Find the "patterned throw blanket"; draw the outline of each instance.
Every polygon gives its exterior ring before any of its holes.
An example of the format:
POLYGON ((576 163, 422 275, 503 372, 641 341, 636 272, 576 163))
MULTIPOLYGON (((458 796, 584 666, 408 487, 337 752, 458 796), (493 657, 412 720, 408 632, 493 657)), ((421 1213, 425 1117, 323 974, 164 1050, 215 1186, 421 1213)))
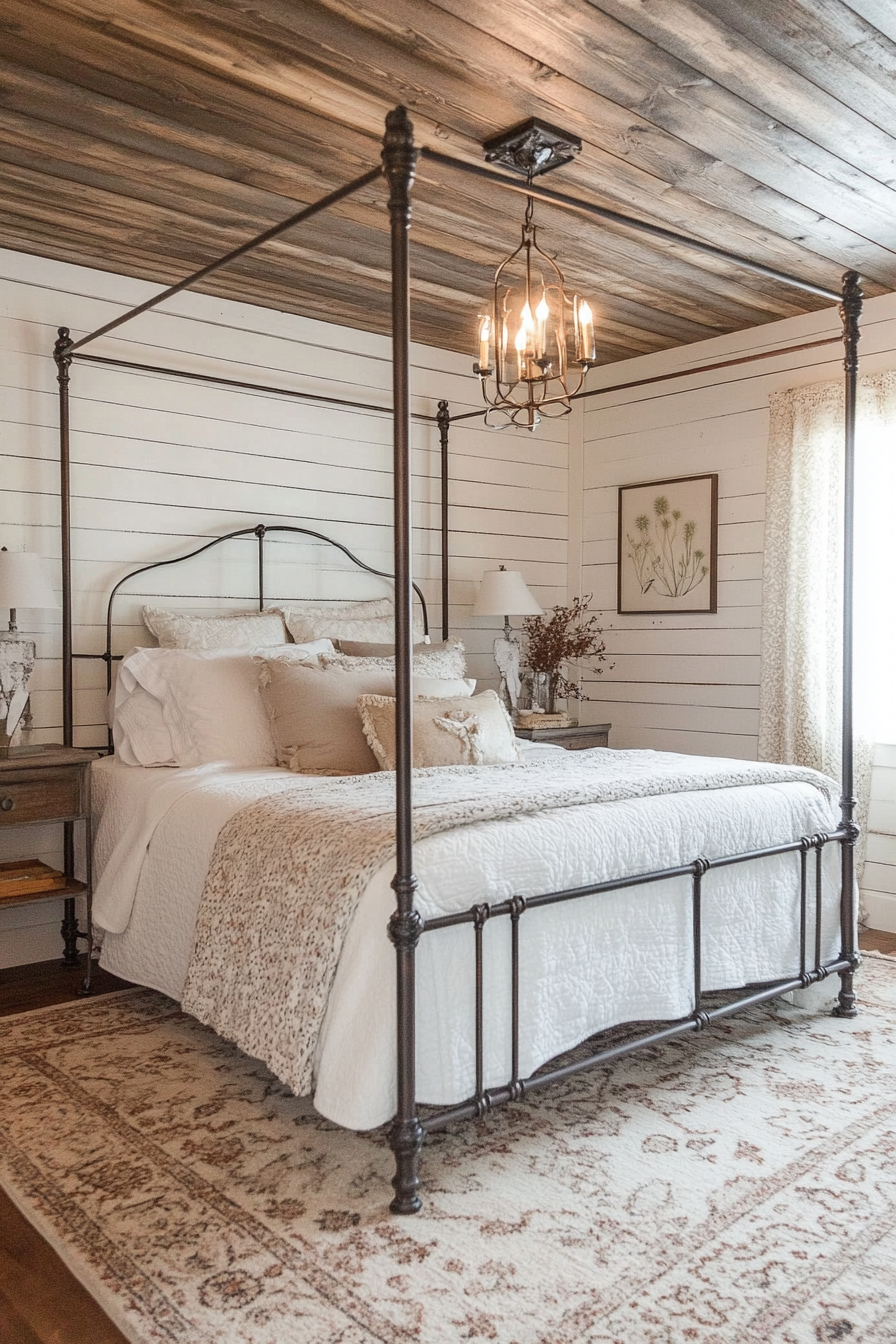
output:
MULTIPOLYGON (((298 1095, 310 1094, 315 1047, 344 939, 359 900, 370 879, 395 853, 393 773, 320 780, 311 796, 307 790, 270 795, 240 810, 221 831, 207 876, 183 1001, 184 1009, 250 1054, 259 1058, 298 1095)), ((455 827, 560 808, 648 796, 782 782, 809 782, 833 802, 838 786, 811 769, 641 751, 597 751, 564 754, 513 765, 448 767, 414 771, 414 834, 417 841, 455 827)))

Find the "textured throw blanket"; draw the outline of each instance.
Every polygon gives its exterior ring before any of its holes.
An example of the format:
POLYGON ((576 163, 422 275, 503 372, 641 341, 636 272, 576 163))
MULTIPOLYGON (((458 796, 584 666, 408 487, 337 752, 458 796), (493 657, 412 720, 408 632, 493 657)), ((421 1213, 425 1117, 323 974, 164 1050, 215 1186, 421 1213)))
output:
MULTIPOLYGON (((258 800, 233 816, 218 838, 200 906, 195 942, 183 999, 183 1008, 252 1055, 261 1059, 299 1096, 311 1092, 315 1048, 343 941, 358 902, 372 876, 395 854, 394 773, 322 779, 313 794, 283 792, 258 800)), ((416 841, 455 827, 565 807, 664 794, 796 781, 811 783, 833 801, 838 791, 834 782, 811 769, 642 751, 596 750, 586 753, 567 753, 516 765, 447 767, 414 771, 414 832, 416 841)))

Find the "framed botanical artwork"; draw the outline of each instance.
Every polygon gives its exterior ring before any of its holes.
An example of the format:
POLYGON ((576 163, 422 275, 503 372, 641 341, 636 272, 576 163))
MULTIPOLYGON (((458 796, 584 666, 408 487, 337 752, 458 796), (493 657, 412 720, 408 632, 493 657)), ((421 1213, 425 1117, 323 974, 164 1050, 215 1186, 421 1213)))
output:
POLYGON ((707 474, 619 487, 618 519, 617 611, 624 614, 716 613, 717 605, 718 474, 707 474))

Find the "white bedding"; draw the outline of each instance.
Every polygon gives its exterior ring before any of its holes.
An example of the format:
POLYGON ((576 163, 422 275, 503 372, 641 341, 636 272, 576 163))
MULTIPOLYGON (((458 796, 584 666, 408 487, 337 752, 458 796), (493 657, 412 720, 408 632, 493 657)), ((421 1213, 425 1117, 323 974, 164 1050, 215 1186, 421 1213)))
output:
MULTIPOLYGON (((837 817, 820 791, 808 783, 778 783, 579 806, 511 820, 484 822, 430 837, 415 846, 419 909, 430 917, 481 902, 553 890, 783 842, 837 826, 837 817)), ((317 781, 278 770, 237 771, 211 766, 160 773, 105 760, 95 766, 94 798, 97 814, 95 922, 106 930, 101 963, 115 973, 181 998, 206 870, 221 826, 244 804, 281 789, 313 790, 317 781)), ((690 881, 685 878, 526 913, 522 922, 522 1073, 614 1022, 683 1016, 691 1010, 690 881)), ((384 929, 394 906, 391 862, 369 883, 346 939, 318 1045, 314 1102, 320 1112, 347 1128, 367 1128, 387 1121, 395 1111, 394 952, 384 929)), ((798 964, 798 860, 792 855, 710 872, 704 880, 704 985, 709 990, 792 974, 798 964)), ((418 1097, 445 1105, 464 1099, 473 1091, 473 934, 468 927, 424 934, 418 949, 418 1097)), ((509 920, 486 925, 486 1086, 505 1082, 509 1074, 509 920)), ((839 853, 834 845, 825 857, 826 905, 822 945, 826 960, 837 952, 839 853)))

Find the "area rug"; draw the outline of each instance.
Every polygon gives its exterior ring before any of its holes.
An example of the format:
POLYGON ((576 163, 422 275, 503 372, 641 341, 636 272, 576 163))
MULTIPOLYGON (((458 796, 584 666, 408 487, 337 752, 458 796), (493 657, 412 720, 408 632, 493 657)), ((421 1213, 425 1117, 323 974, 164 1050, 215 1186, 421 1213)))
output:
POLYGON ((860 977, 861 1016, 851 1022, 781 1002, 593 1073, 428 1142, 424 1159, 425 1211, 412 1219, 389 1216, 391 1157, 382 1131, 362 1136, 337 1129, 284 1089, 267 1071, 150 991, 137 990, 4 1020, 1 1054, 2 1185, 134 1344, 455 1344, 459 1341, 533 1344, 896 1344, 896 960, 871 954, 860 977))

